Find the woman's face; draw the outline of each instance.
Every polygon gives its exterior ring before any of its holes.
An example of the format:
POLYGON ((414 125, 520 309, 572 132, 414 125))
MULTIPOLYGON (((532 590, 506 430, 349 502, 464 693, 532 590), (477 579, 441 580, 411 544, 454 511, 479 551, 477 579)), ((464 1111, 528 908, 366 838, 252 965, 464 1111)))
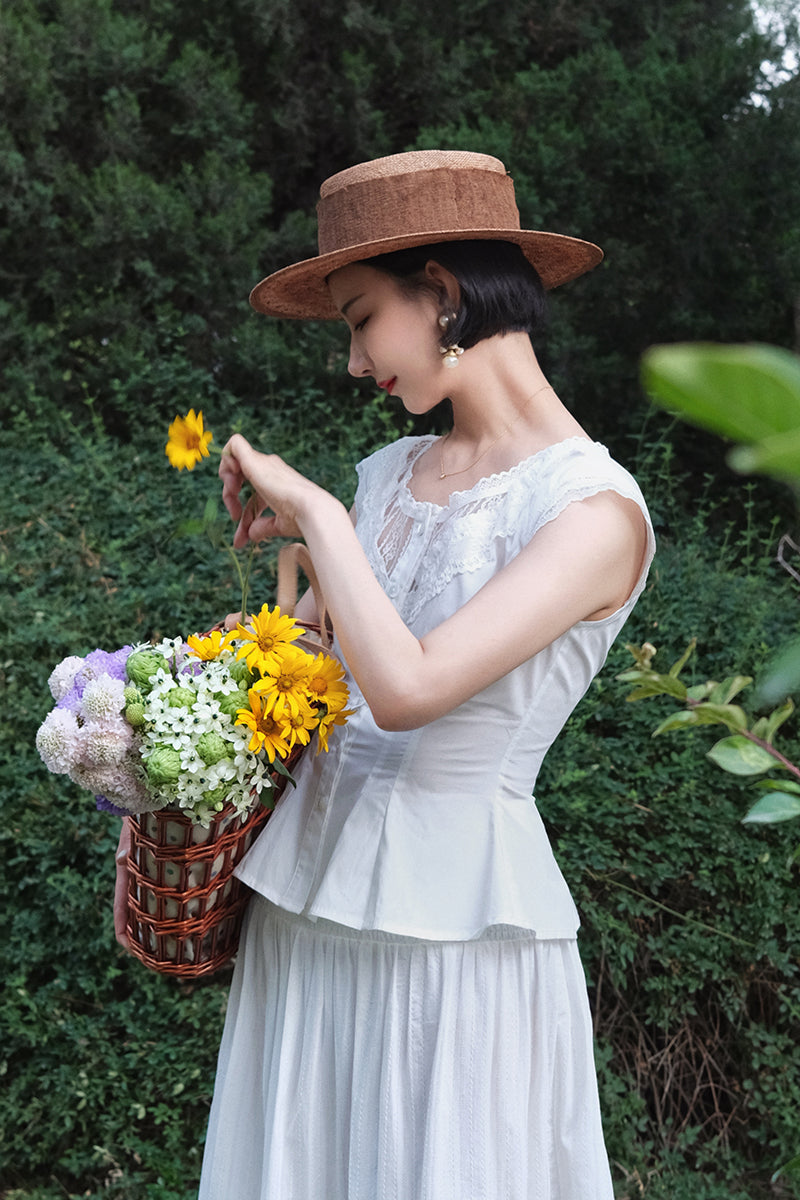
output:
POLYGON ((355 377, 373 377, 380 388, 401 398, 408 412, 417 413, 427 412, 443 399, 446 392, 447 373, 442 364, 438 320, 440 308, 433 292, 426 290, 408 291, 394 278, 365 264, 352 264, 333 273, 327 280, 334 302, 348 325, 351 334, 348 370, 355 377))

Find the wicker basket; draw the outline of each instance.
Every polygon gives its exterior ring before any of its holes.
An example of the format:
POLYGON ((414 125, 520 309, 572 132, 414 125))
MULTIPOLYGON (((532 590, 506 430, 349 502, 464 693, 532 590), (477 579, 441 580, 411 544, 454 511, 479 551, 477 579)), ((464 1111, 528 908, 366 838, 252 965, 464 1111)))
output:
MULTIPOLYGON (((274 772, 270 810, 257 803, 243 822, 230 804, 213 819, 208 829, 195 824, 181 812, 162 810, 128 818, 131 834, 128 864, 128 936, 130 951, 148 967, 160 973, 189 978, 210 974, 228 963, 236 953, 244 909, 249 899, 249 890, 233 876, 233 870, 253 843, 286 784, 286 776, 274 772)), ((278 564, 278 601, 284 613, 292 614, 296 600, 299 569, 306 574, 316 595, 320 624, 303 622, 307 634, 295 643, 311 653, 330 652, 331 638, 324 602, 306 546, 298 543, 281 547, 278 564)), ((297 746, 285 764, 289 773, 296 766, 304 748, 297 746)))
POLYGON ((162 810, 130 818, 131 837, 129 856, 128 936, 131 952, 150 968, 164 974, 190 978, 210 974, 229 962, 236 952, 244 908, 251 893, 233 875, 233 871, 270 815, 271 811, 258 804, 243 822, 231 804, 214 817, 208 829, 193 823, 182 813, 162 810))

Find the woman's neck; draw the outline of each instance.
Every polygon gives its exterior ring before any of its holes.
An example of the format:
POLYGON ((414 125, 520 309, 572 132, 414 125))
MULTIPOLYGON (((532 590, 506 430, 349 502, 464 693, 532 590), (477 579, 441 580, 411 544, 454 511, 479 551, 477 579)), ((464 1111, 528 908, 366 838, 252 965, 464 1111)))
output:
POLYGON ((561 402, 541 369, 526 334, 508 334, 481 341, 463 357, 457 371, 464 368, 463 375, 456 380, 450 396, 453 409, 453 429, 448 437, 449 451, 453 456, 458 452, 463 462, 486 451, 490 444, 509 443, 503 448, 502 456, 516 461, 552 442, 584 432, 561 402), (516 448, 522 448, 525 453, 515 453, 516 448))

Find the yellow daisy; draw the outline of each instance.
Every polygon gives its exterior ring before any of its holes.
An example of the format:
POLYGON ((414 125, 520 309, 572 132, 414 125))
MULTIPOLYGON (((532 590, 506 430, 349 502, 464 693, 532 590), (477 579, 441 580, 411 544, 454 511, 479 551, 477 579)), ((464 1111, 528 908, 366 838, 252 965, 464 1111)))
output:
POLYGON ((246 725, 251 731, 251 738, 248 749, 252 752, 257 753, 265 751, 271 763, 275 761, 276 755, 282 758, 288 757, 290 747, 285 737, 286 729, 285 723, 275 718, 268 710, 264 704, 262 696, 253 688, 248 691, 250 708, 237 710, 236 724, 246 725))
POLYGON ((321 717, 318 727, 318 739, 317 754, 322 750, 328 751, 328 737, 330 729, 334 726, 341 726, 345 725, 349 716, 353 715, 354 710, 340 709, 331 709, 321 717))
POLYGON ((342 709, 347 702, 349 695, 347 685, 343 682, 344 668, 336 659, 321 653, 314 658, 309 670, 308 690, 312 700, 324 702, 329 708, 342 709))
POLYGON ((253 615, 248 625, 238 624, 235 637, 245 643, 237 651, 237 657, 246 660, 250 670, 264 674, 277 671, 280 667, 283 656, 288 649, 293 649, 290 643, 306 632, 290 617, 282 615, 278 606, 271 610, 264 604, 259 614, 253 615))
POLYGON ((212 661, 218 658, 222 650, 228 646, 231 634, 218 630, 212 630, 209 634, 202 636, 195 634, 188 636, 187 643, 195 657, 203 661, 212 661))
POLYGON ((310 656, 302 650, 291 646, 285 646, 282 652, 280 664, 271 674, 265 676, 254 684, 254 688, 262 694, 265 703, 278 719, 297 715, 302 704, 308 704, 308 685, 310 656))
POLYGON ((214 439, 211 431, 204 431, 202 411, 196 414, 192 408, 185 417, 177 416, 169 427, 168 440, 165 450, 172 466, 180 470, 184 468, 191 470, 204 457, 209 457, 208 445, 214 439))
POLYGON ((306 746, 310 740, 311 734, 317 726, 319 719, 318 713, 306 699, 301 700, 295 713, 287 715, 284 719, 286 731, 285 735, 292 749, 296 745, 306 746))

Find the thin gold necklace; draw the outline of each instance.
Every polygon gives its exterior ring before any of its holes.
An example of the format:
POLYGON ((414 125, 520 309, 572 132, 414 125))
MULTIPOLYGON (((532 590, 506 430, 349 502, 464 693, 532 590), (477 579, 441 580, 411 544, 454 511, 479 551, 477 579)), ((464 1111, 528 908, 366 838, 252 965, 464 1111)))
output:
POLYGON ((526 410, 529 404, 540 394, 546 390, 552 390, 551 385, 547 384, 527 398, 514 421, 509 425, 491 442, 485 448, 472 462, 465 467, 458 470, 446 472, 444 468, 443 453, 444 445, 452 433, 452 429, 441 439, 439 449, 440 480, 465 473, 474 467, 502 437, 511 432, 526 410))

